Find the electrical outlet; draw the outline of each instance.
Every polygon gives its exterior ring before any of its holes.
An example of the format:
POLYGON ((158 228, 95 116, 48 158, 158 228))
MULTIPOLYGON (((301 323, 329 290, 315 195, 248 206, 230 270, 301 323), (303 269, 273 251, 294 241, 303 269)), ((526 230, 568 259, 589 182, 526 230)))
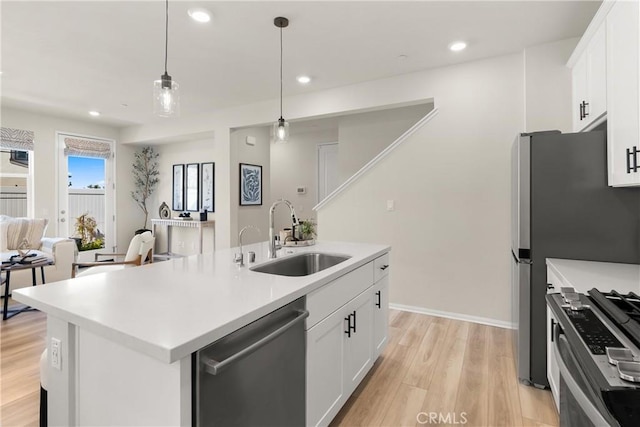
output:
POLYGON ((52 337, 51 342, 50 354, 51 366, 57 370, 61 370, 61 340, 56 338, 52 337))

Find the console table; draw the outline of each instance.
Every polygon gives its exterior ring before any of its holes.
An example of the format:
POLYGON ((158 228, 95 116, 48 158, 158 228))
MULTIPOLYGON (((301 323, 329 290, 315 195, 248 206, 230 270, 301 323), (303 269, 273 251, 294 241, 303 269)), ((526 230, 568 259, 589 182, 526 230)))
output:
POLYGON ((203 228, 212 228, 213 232, 213 249, 215 252, 215 220, 210 220, 206 221, 192 220, 164 219, 151 219, 154 237, 156 234, 156 226, 166 226, 167 230, 167 254, 161 254, 170 257, 178 254, 171 254, 172 232, 172 227, 192 228, 196 228, 199 234, 198 245, 198 253, 202 255, 203 241, 203 228))

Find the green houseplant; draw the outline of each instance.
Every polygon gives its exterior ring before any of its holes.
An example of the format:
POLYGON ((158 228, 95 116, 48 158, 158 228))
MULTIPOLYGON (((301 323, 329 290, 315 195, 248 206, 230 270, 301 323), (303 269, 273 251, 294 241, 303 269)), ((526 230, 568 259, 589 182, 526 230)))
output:
POLYGON ((131 196, 138 205, 144 214, 144 220, 143 229, 147 228, 149 210, 148 212, 147 201, 156 189, 159 182, 159 167, 158 160, 159 154, 155 152, 152 147, 145 147, 134 154, 135 158, 132 168, 135 190, 131 192, 131 196))
POLYGON ((94 217, 90 216, 88 212, 76 217, 75 228, 76 233, 79 237, 75 239, 79 251, 84 251, 103 248, 104 246, 104 241, 97 228, 97 223, 94 217))
POLYGON ((313 239, 316 235, 316 224, 314 220, 310 219, 300 221, 300 233, 303 240, 309 240, 313 239))

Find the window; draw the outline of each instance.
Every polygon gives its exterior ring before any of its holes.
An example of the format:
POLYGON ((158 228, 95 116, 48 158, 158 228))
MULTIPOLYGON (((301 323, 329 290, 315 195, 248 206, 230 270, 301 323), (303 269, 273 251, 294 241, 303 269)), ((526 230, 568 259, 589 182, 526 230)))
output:
POLYGON ((14 217, 30 217, 32 208, 32 169, 30 159, 32 153, 28 151, 12 150, 3 150, 0 151, 0 215, 6 215, 14 217))
POLYGON ((34 208, 33 197, 33 163, 34 131, 0 127, 0 214, 16 217, 32 217, 34 208))

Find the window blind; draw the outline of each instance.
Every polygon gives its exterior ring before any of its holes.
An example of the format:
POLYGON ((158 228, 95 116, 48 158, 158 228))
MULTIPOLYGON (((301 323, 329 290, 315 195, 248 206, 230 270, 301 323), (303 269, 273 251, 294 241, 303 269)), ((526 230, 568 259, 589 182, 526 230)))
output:
POLYGON ((5 149, 25 151, 34 151, 34 132, 32 131, 2 127, 0 129, 0 148, 5 149))
POLYGON ((64 141, 65 146, 64 150, 64 154, 68 156, 94 157, 107 159, 111 157, 111 144, 107 142, 87 139, 66 137, 64 141))

